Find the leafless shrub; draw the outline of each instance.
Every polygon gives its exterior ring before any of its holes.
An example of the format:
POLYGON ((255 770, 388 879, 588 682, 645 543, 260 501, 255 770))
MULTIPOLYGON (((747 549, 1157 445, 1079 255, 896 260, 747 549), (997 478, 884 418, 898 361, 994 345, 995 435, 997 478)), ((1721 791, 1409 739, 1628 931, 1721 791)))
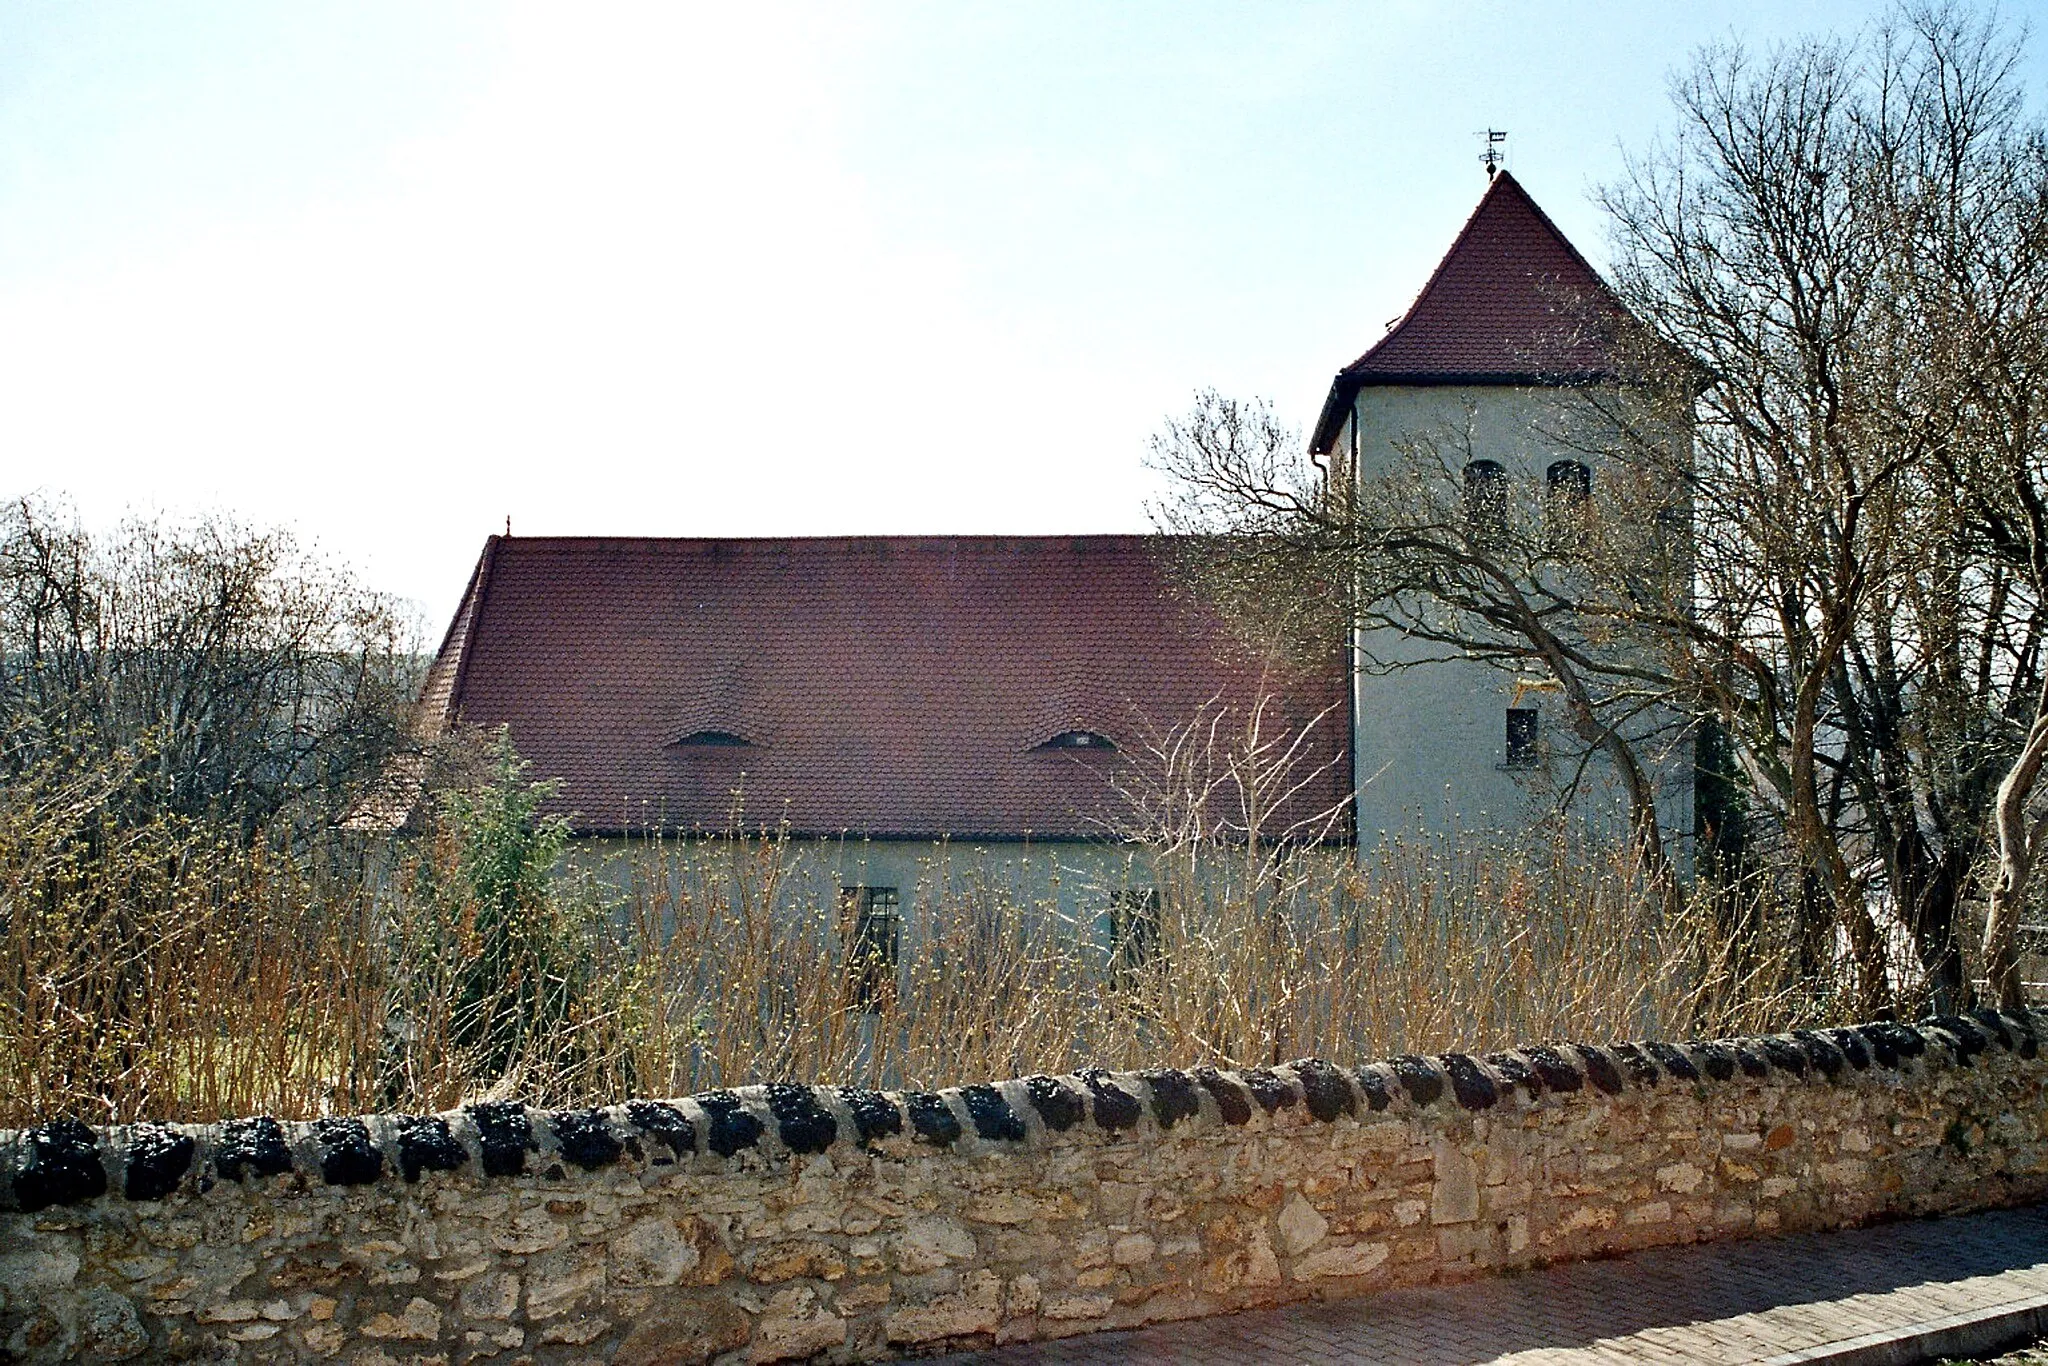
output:
POLYGON ((1256 1064, 1308 1053, 1353 1060, 1400 1051, 1484 1048, 1539 1038, 1709 1034, 1826 1019, 1841 1007, 1800 993, 1785 945, 1766 953, 1726 932, 1727 907, 1701 902, 1670 919, 1625 850, 1590 846, 1561 827, 1549 846, 1509 852, 1426 838, 1392 842, 1357 867, 1347 846, 1316 843, 1332 813, 1261 826, 1302 774, 1289 759, 1299 731, 1256 716, 1160 735, 1146 842, 1115 846, 1160 894, 1130 909, 1122 943, 1062 914, 1056 897, 1023 895, 1010 868, 942 849, 912 894, 897 989, 859 1000, 850 990, 834 879, 817 877, 816 854, 770 828, 699 840, 647 840, 601 863, 572 852, 548 880, 493 904, 530 920, 492 964, 473 867, 493 843, 458 821, 397 846, 336 844, 297 855, 180 817, 124 828, 92 842, 70 839, 123 774, 44 771, 0 791, 0 1126, 71 1112, 102 1120, 439 1109, 482 1095, 564 1104, 777 1079, 923 1087, 1087 1065, 1256 1064), (491 1019, 535 1022, 509 1032, 477 1027, 491 1019))
POLYGON ((92 535, 51 504, 24 498, 0 509, 0 780, 15 781, 48 762, 120 763, 128 770, 110 813, 129 823, 169 814, 300 836, 333 823, 378 779, 388 758, 406 745, 406 720, 418 673, 410 624, 394 603, 364 588, 346 571, 304 551, 286 532, 253 530, 216 517, 180 524, 161 519, 132 519, 105 536, 92 535))

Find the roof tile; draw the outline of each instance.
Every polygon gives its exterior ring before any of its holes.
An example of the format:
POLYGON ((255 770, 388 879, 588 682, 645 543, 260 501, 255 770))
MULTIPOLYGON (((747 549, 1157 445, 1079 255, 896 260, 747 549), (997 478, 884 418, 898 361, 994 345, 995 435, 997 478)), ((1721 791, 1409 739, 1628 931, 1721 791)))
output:
POLYGON ((1363 386, 1375 384, 1478 383, 1556 384, 1596 377, 1608 372, 1613 323, 1627 316, 1607 286, 1509 172, 1495 174, 1475 210, 1410 308, 1377 343, 1339 373, 1314 435, 1314 449, 1327 452, 1353 396, 1363 386))
MULTIPOLYGON (((556 778, 581 831, 725 829, 741 789, 746 823, 820 834, 1076 837, 1101 834, 1119 819, 1112 777, 1146 738, 1189 719, 1213 700, 1243 708, 1258 692, 1262 669, 1212 615, 1171 591, 1163 537, 772 538, 765 540, 491 538, 461 609, 433 677, 456 680, 445 706, 465 723, 506 726, 538 777, 556 778), (1076 727, 1101 731, 1123 747, 1119 754, 1036 749, 1053 734, 1076 727), (675 740, 703 729, 743 735, 748 746, 681 746, 675 740)), ((1302 800, 1328 807, 1345 795, 1348 716, 1342 668, 1333 667, 1283 684, 1284 712, 1303 721, 1327 711, 1315 734, 1319 778, 1302 800)))

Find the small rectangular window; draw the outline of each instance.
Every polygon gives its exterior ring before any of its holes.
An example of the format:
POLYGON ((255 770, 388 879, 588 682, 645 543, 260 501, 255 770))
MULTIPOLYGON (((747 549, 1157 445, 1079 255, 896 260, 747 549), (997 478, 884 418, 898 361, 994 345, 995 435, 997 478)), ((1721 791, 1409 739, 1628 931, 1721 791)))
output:
POLYGON ((894 999, 900 946, 900 913, 898 891, 895 887, 852 886, 840 888, 840 910, 844 973, 848 999, 856 1009, 880 1010, 894 999))
POLYGON ((1127 888, 1112 892, 1110 899, 1110 967, 1113 980, 1126 981, 1151 961, 1157 952, 1160 924, 1160 898, 1157 890, 1148 888, 1127 888))
POLYGON ((1538 711, 1533 708, 1508 708, 1506 712, 1505 733, 1505 766, 1512 768, 1532 768, 1540 765, 1538 742, 1538 711))

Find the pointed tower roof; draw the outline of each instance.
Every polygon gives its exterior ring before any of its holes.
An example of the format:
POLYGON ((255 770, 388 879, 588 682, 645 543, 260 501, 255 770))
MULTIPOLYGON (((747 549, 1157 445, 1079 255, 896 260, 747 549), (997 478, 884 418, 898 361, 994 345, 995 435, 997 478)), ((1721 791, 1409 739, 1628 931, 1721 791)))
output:
POLYGON ((1597 324, 1626 316, 1610 289, 1509 172, 1495 173, 1477 207, 1410 308, 1379 342, 1337 375, 1311 441, 1313 451, 1327 453, 1358 390, 1364 386, 1468 384, 1553 385, 1583 382, 1608 373, 1609 350, 1602 336, 1611 330, 1597 324))

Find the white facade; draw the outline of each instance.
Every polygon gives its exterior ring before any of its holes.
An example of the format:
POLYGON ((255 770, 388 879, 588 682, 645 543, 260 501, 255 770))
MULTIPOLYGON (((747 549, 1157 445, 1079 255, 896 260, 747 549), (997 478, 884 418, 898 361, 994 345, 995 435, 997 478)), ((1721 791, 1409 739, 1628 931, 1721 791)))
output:
MULTIPOLYGON (((1407 833, 1516 837, 1547 830, 1559 816, 1616 836, 1625 831, 1627 796, 1606 758, 1588 761, 1551 680, 1539 664, 1512 672, 1495 664, 1450 657, 1448 647, 1409 640, 1388 629, 1360 630, 1354 639, 1353 748, 1359 849, 1407 833), (1509 755, 1509 709, 1535 711, 1534 751, 1509 755)), ((1494 461, 1505 470, 1506 498, 1528 511, 1544 497, 1547 470, 1556 462, 1573 459, 1591 467, 1593 516, 1609 469, 1581 443, 1561 444, 1556 434, 1586 421, 1587 391, 1563 386, 1441 384, 1360 386, 1335 446, 1361 486, 1391 473, 1435 467, 1453 491, 1467 461, 1494 461)), ((1693 828, 1693 745, 1688 731, 1665 720, 1636 726, 1636 753, 1657 784, 1660 824, 1681 862, 1693 828)))
MULTIPOLYGON (((1141 845, 1107 840, 965 841, 792 837, 781 842, 779 858, 782 871, 780 906, 830 914, 845 895, 887 893, 886 906, 900 917, 901 948, 907 955, 916 939, 932 930, 932 917, 945 907, 960 915, 982 910, 998 916, 1024 912, 1045 923, 1071 925, 1107 953, 1113 931, 1111 922, 1120 898, 1147 892, 1156 885, 1152 853, 1141 845)), ((719 838, 597 837, 578 840, 567 855, 572 864, 626 889, 633 878, 661 865, 661 845, 666 844, 670 868, 678 857, 701 861, 717 858, 719 838)), ((741 856, 746 859, 759 852, 757 845, 741 856)))

